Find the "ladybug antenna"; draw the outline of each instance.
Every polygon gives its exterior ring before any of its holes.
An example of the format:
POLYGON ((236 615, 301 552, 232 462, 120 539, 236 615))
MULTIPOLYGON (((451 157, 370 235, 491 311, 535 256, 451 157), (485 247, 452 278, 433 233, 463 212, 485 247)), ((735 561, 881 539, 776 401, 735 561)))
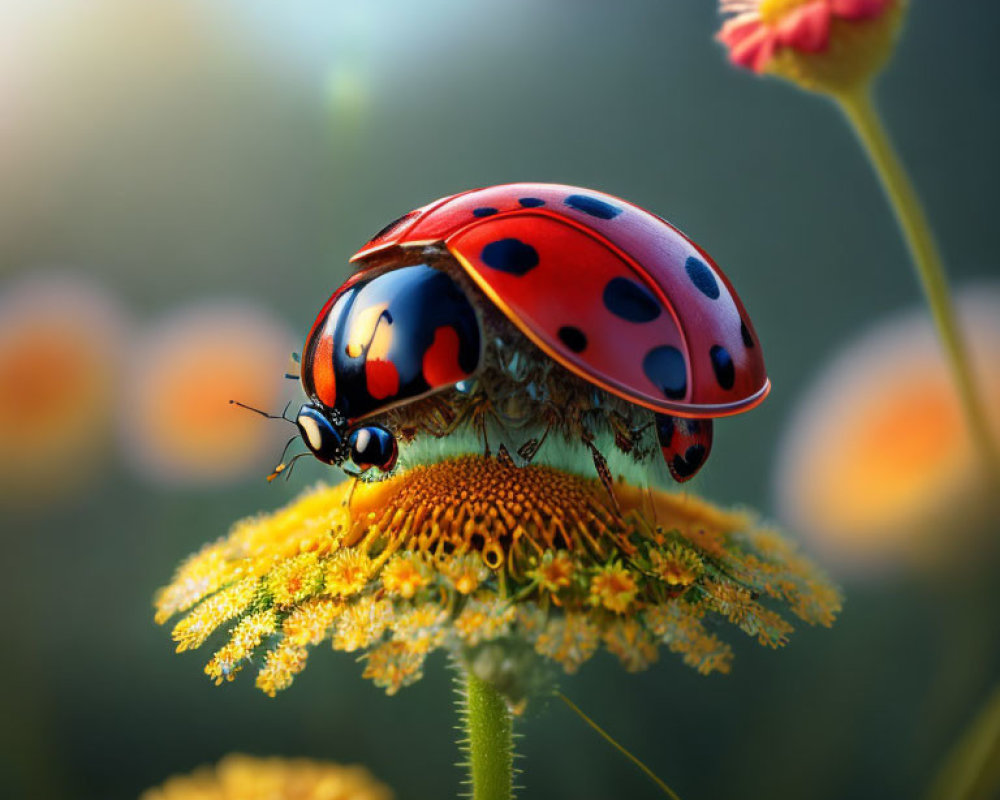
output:
POLYGON ((279 463, 275 468, 270 475, 267 476, 267 481, 271 482, 284 472, 285 479, 288 480, 292 472, 295 462, 304 457, 313 455, 308 451, 296 455, 286 462, 279 463))
POLYGON ((291 400, 289 400, 280 415, 271 414, 238 401, 230 399, 229 403, 253 412, 267 419, 281 419, 294 425, 296 421, 286 415, 291 404, 291 400))
POLYGON ((285 457, 289 448, 299 437, 298 435, 291 437, 286 443, 279 458, 279 463, 266 479, 270 482, 282 472, 286 469, 285 457))

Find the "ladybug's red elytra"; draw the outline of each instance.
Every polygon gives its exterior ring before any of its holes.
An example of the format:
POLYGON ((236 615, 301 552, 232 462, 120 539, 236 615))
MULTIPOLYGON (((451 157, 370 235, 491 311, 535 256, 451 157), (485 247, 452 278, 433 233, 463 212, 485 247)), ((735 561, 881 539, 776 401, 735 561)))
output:
POLYGON ((368 418, 459 384, 475 375, 484 357, 483 303, 490 304, 542 352, 578 378, 620 399, 654 412, 658 442, 673 478, 682 482, 695 474, 708 456, 712 441, 712 418, 740 413, 762 402, 770 387, 756 335, 740 299, 714 261, 697 245, 663 219, 612 195, 571 186, 539 183, 519 183, 474 190, 440 199, 388 224, 350 260, 359 268, 326 302, 307 338, 302 357, 302 381, 310 402, 300 410, 297 421, 304 440, 318 459, 341 466, 349 458, 358 469, 391 470, 397 455, 396 434, 368 418), (439 268, 443 258, 454 272, 439 268))

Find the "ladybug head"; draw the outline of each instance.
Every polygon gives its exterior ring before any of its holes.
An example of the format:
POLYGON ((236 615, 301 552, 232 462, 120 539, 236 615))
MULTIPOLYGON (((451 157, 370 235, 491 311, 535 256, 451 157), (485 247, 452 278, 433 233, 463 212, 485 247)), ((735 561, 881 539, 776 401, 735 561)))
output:
POLYGON ((326 464, 342 466, 348 458, 361 473, 375 466, 382 472, 388 472, 395 464, 398 452, 395 436, 386 428, 376 425, 365 425, 348 430, 346 421, 340 413, 307 403, 301 407, 296 418, 296 423, 302 439, 315 457, 326 464))
POLYGON ((341 465, 348 453, 344 443, 344 432, 346 425, 341 417, 329 415, 316 405, 306 404, 300 408, 295 421, 302 439, 312 453, 318 460, 331 465, 341 465))

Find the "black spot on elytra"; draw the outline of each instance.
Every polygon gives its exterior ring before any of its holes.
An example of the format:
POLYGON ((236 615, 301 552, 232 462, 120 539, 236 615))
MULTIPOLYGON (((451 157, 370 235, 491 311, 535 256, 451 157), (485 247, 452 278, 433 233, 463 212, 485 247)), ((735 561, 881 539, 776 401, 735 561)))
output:
POLYGON ((518 201, 522 207, 529 208, 536 208, 545 205, 545 201, 541 199, 532 197, 523 197, 518 201))
POLYGON ((532 246, 514 238, 505 238, 487 244, 483 249, 481 255, 482 261, 491 268, 514 275, 521 276, 538 266, 539 260, 538 253, 532 246))
POLYGON ((494 215, 498 213, 498 209, 491 207, 479 207, 473 210, 473 216, 480 218, 486 217, 494 215))
POLYGON ((754 341, 745 322, 741 318, 740 332, 743 343, 748 349, 754 346, 754 341))
POLYGON ((395 219, 386 225, 373 236, 371 237, 370 241, 375 241, 385 237, 396 228, 409 219, 417 212, 411 211, 395 219))
POLYGON ((683 456, 677 454, 669 464, 671 474, 676 480, 681 481, 687 480, 691 477, 701 468, 706 458, 706 448, 700 444, 689 446, 683 456))
POLYGON ((659 315, 661 310, 660 304, 650 291, 636 281, 622 277, 614 277, 606 284, 603 294, 603 302, 607 309, 613 314, 630 322, 643 323, 651 321, 659 315))
POLYGON ((557 336, 567 348, 576 353, 580 353, 587 348, 587 336, 578 328, 574 326, 561 326, 557 332, 557 336))
POLYGON ((717 381, 721 388, 727 390, 732 389, 734 384, 735 374, 734 364, 731 355, 723 346, 715 345, 710 348, 710 357, 717 381))
POLYGON ((609 220, 619 215, 622 211, 622 209, 598 198, 586 195, 574 194, 567 197, 565 200, 566 205, 592 216, 605 220, 609 220))
POLYGON ((705 295, 711 299, 718 299, 720 295, 720 289, 717 280, 710 268, 702 261, 695 257, 691 256, 686 261, 685 268, 688 275, 693 284, 705 295))
POLYGON ((687 373, 684 357, 676 347, 664 345, 652 349, 646 355, 643 361, 643 370, 646 375, 663 393, 668 399, 680 399, 685 396, 687 385, 687 373))

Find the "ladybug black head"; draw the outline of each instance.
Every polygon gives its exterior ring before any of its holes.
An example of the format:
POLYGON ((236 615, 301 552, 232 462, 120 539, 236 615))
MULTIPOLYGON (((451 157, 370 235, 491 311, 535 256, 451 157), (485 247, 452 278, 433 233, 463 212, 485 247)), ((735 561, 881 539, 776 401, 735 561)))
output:
POLYGON ((307 404, 300 408, 295 421, 304 442, 316 458, 327 464, 338 465, 343 462, 347 454, 343 433, 345 425, 338 419, 332 419, 318 407, 307 404))
POLYGON ((348 458, 361 472, 374 467, 386 473, 395 465, 398 452, 395 436, 388 430, 378 425, 365 425, 348 430, 346 420, 337 412, 331 412, 315 405, 307 404, 301 407, 296 418, 296 424, 303 440, 315 457, 326 464, 341 466, 348 458))

